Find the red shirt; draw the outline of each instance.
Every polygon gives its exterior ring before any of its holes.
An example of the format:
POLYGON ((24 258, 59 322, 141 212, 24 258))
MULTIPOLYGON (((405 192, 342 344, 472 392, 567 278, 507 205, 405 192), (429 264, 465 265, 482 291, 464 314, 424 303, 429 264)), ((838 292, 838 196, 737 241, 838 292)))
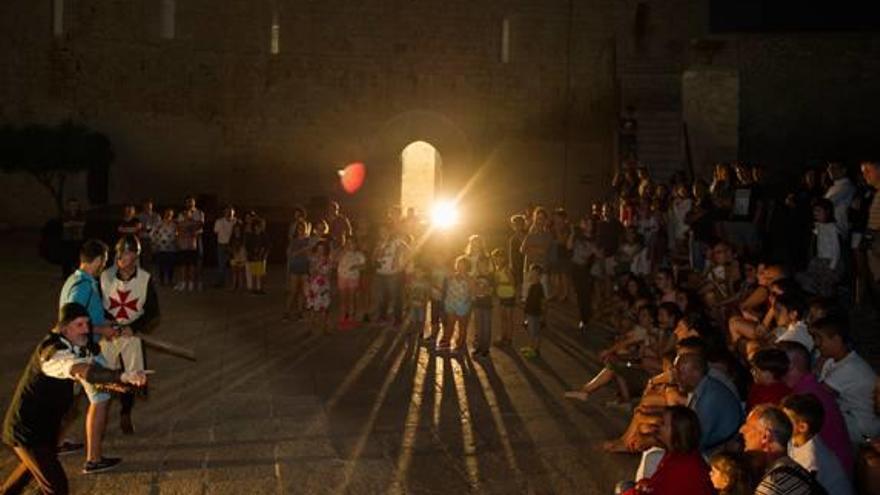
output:
POLYGON ((710 478, 710 469, 698 450, 687 454, 667 452, 659 463, 656 471, 651 477, 641 481, 636 487, 627 491, 623 495, 637 495, 641 493, 649 493, 653 495, 715 495, 715 491, 710 478))
POLYGON ((791 394, 791 389, 784 383, 779 382, 770 384, 762 384, 754 383, 749 390, 746 405, 747 411, 760 404, 768 403, 774 405, 778 405, 784 397, 791 394))

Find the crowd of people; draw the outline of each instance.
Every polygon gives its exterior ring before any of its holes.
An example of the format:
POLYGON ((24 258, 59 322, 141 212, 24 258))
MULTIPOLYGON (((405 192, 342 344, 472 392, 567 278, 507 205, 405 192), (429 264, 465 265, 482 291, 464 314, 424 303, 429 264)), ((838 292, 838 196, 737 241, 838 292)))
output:
MULTIPOLYGON (((880 427, 880 380, 854 344, 850 309, 858 306, 877 317, 880 250, 874 241, 880 229, 880 200, 873 195, 880 186, 880 163, 869 161, 860 164, 860 174, 837 162, 803 172, 802 180, 789 190, 764 184, 764 168, 743 163, 716 165, 711 183, 675 174, 668 183, 654 183, 645 169, 629 163, 614 179, 615 199, 595 205, 568 246, 581 318, 612 333, 614 342, 599 354, 601 370, 564 395, 574 401, 594 401, 598 391, 610 386, 618 397, 602 405, 633 412, 624 434, 602 445, 608 451, 642 455, 635 482, 619 486, 628 493, 853 493, 859 480, 863 491, 876 474, 880 427), (857 454, 868 472, 856 477, 857 454)), ((565 295, 563 287, 550 292, 565 295)))
MULTIPOLYGON (((853 343, 848 307, 878 308, 880 268, 880 201, 873 195, 880 186, 880 163, 860 163, 860 174, 837 162, 803 172, 802 180, 788 191, 765 184, 763 167, 741 163, 716 165, 711 182, 677 173, 665 182, 653 181, 647 169, 627 161, 613 180, 614 197, 593 204, 588 214, 576 219, 565 210, 531 205, 511 216, 506 237, 474 234, 458 244, 436 232, 414 212, 391 208, 379 222, 350 221, 335 202, 317 214, 296 207, 287 230, 283 321, 305 320, 317 332, 348 330, 370 323, 412 332, 430 351, 489 361, 492 347, 511 348, 518 327, 524 330, 518 351, 527 359, 540 359, 548 307, 573 303, 577 308, 576 332, 607 332, 613 342, 599 354, 600 370, 564 395, 571 400, 594 402, 598 391, 612 386, 618 398, 601 405, 631 412, 631 422, 621 436, 602 445, 606 451, 642 455, 634 484, 619 487, 629 493, 854 493, 856 456, 880 455, 880 381, 853 343)), ((85 216, 73 201, 62 219, 62 244, 77 255, 65 256, 65 271, 80 263, 62 289, 60 322, 36 353, 74 353, 90 348, 77 333, 83 316, 94 326, 90 358, 69 359, 58 369, 51 359, 34 363, 23 379, 90 380, 89 370, 78 370, 77 363, 126 373, 90 379, 145 384, 139 333, 142 323, 155 321, 159 311, 151 277, 142 267, 149 265, 160 285, 182 292, 201 290, 206 235, 216 240, 216 287, 262 295, 270 247, 266 220, 251 210, 241 220, 233 206, 226 206, 210 226, 191 196, 179 211, 155 212, 152 201, 126 206, 115 233, 120 237, 112 270, 103 271, 108 249, 96 240, 80 244, 85 216), (134 290, 138 303, 125 300, 134 290)), ((91 405, 87 419, 87 472, 96 472, 119 463, 99 453, 107 392, 88 388, 91 405)), ((132 431, 130 393, 123 409, 123 431, 132 431)), ((19 454, 25 466, 35 456, 33 449, 19 454)), ((18 437, 5 439, 20 448, 18 437)))

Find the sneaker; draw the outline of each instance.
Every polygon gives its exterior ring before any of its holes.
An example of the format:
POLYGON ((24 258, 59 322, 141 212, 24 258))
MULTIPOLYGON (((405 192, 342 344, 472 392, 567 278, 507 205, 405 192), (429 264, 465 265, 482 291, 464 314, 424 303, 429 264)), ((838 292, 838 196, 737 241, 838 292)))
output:
POLYGON ((186 290, 190 292, 192 292, 195 290, 195 286, 193 282, 189 282, 186 286, 186 290))
POLYGON ((538 351, 531 347, 527 346, 520 349, 521 355, 527 359, 531 360, 536 359, 539 355, 538 351))
POLYGON ((86 461, 82 470, 82 474, 93 474, 108 471, 115 468, 121 463, 122 459, 121 458, 103 457, 97 461, 86 461))
POLYGON ((180 282, 176 284, 175 284, 173 288, 174 291, 183 291, 185 287, 185 283, 184 282, 180 282))
POLYGON ((57 455, 66 455, 81 451, 84 447, 84 443, 77 442, 69 440, 64 440, 57 448, 57 455))

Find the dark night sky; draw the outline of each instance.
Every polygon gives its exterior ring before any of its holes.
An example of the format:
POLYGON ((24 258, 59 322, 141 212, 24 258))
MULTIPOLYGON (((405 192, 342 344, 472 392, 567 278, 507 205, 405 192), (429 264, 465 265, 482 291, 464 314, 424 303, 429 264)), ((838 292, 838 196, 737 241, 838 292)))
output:
POLYGON ((880 15, 874 2, 840 1, 822 1, 813 3, 797 2, 786 0, 711 0, 710 23, 712 32, 764 32, 831 31, 851 31, 880 30, 880 15))

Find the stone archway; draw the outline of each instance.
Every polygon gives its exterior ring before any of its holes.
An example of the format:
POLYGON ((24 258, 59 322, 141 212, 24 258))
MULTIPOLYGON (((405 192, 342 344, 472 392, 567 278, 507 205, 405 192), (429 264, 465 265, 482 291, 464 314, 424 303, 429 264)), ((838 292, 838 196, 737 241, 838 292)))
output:
POLYGON ((401 152, 400 156, 401 162, 401 191, 400 202, 402 213, 406 214, 409 208, 414 208, 418 215, 425 215, 429 212, 437 190, 440 184, 442 161, 439 153, 434 146, 424 141, 414 141, 406 146, 401 152))

